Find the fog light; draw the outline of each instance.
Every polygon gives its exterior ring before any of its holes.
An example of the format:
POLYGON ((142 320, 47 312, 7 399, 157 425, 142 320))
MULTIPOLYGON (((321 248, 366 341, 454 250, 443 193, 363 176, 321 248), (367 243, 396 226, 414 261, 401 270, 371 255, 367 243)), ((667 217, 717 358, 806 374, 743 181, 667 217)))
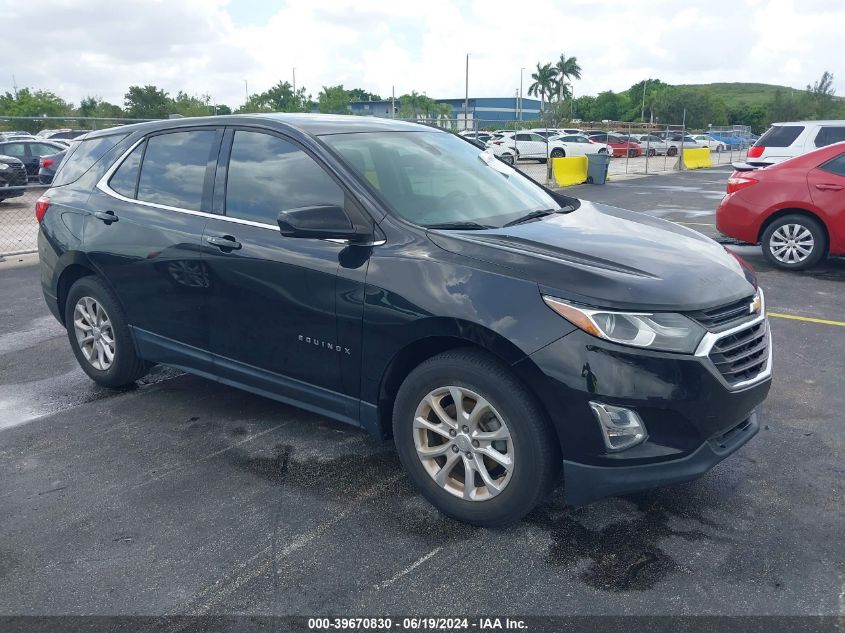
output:
POLYGON ((637 413, 629 409, 591 401, 589 404, 599 423, 604 441, 608 451, 621 451, 643 442, 647 437, 647 432, 643 423, 637 413))

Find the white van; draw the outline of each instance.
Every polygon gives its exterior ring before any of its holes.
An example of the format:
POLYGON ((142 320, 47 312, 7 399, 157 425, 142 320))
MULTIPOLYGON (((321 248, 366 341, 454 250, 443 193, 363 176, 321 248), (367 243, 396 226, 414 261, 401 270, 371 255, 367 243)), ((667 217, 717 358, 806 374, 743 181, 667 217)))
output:
POLYGON ((748 151, 747 163, 754 166, 765 166, 780 162, 824 146, 845 140, 845 120, 830 120, 826 121, 811 121, 775 123, 760 137, 748 151))

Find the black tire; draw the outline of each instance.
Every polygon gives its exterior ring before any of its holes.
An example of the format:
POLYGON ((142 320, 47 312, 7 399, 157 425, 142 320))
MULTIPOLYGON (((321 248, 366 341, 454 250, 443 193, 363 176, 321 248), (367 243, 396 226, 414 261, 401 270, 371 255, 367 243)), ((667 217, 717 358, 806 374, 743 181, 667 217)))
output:
POLYGON ((648 149, 647 152, 647 156, 649 157, 653 157, 656 155, 656 151, 653 149, 648 149))
POLYGON ((800 270, 808 268, 818 263, 825 255, 827 244, 827 238, 824 230, 819 221, 806 215, 800 214, 790 214, 778 218, 767 227, 761 238, 761 245, 764 258, 774 266, 786 270, 800 270), (772 240, 778 230, 789 225, 798 228, 798 235, 805 229, 811 234, 813 243, 809 254, 802 261, 789 262, 780 260, 774 255, 772 240))
POLYGON ((514 165, 515 162, 513 154, 505 153, 500 156, 501 160, 506 163, 510 165, 514 165))
POLYGON ((564 150, 560 148, 555 148, 551 150, 550 156, 553 158, 562 158, 566 156, 566 154, 564 150))
POLYGON ((608 153, 606 148, 601 148, 603 149, 599 149, 597 153, 600 154, 606 154, 608 153))
POLYGON ((678 152, 677 147, 672 146, 667 149, 667 155, 671 157, 677 155, 678 152))
POLYGON ((503 526, 519 520, 547 496, 556 483, 561 467, 561 457, 556 435, 537 401, 516 379, 506 365, 482 351, 464 348, 444 352, 422 363, 408 375, 399 390, 394 404, 393 419, 394 438, 400 459, 409 477, 425 498, 446 515, 467 523, 489 527, 503 526), (484 500, 466 500, 449 492, 435 482, 417 455, 413 425, 418 406, 428 394, 440 387, 457 386, 474 392, 489 402, 499 414, 509 430, 512 449, 513 469, 508 483, 497 496, 484 500))
POLYGON ((628 152, 628 156, 629 158, 633 158, 637 157, 637 151, 634 149, 629 149, 628 152))
POLYGON ((145 375, 152 366, 137 356, 133 340, 123 311, 112 291, 94 276, 86 276, 76 281, 69 290, 65 304, 65 324, 70 344, 79 364, 88 376, 99 385, 111 388, 120 388, 131 384, 145 375), (74 313, 77 303, 84 297, 90 297, 102 307, 109 319, 114 342, 114 356, 110 366, 106 369, 97 368, 87 359, 76 336, 74 325, 74 313))

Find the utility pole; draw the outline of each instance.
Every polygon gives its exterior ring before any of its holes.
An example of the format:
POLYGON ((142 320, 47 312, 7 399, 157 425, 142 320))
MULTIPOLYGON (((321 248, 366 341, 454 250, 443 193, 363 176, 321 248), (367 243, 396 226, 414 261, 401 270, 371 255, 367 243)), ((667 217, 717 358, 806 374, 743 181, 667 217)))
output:
POLYGON ((248 103, 249 98, 248 95, 248 84, 247 79, 244 79, 245 91, 245 106, 247 102, 248 103))
POLYGON ((644 122, 644 104, 648 79, 647 79, 645 80, 644 81, 642 98, 641 113, 641 122, 645 123, 644 122))
POLYGON ((469 57, 469 53, 467 53, 466 58, 466 68, 465 91, 464 118, 465 124, 464 129, 468 129, 468 79, 469 57))
POLYGON ((293 92, 295 96, 296 94, 296 69, 294 66, 292 70, 293 78, 293 92))
POLYGON ((392 86, 391 99, 391 118, 395 118, 395 86, 392 86))
POLYGON ((13 74, 12 73, 13 85, 13 89, 16 100, 17 99, 18 91, 15 75, 13 74))
POLYGON ((526 68, 520 68, 520 77, 519 100, 519 120, 523 120, 524 116, 523 112, 524 110, 523 95, 523 73, 526 68))

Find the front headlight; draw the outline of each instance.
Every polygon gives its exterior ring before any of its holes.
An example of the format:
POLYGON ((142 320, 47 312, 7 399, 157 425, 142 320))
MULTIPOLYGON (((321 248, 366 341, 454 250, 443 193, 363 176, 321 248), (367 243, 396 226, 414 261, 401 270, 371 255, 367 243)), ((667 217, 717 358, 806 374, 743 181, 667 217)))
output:
POLYGON ((9 165, 5 163, 0 163, 0 171, 5 170, 9 168, 9 165))
POLYGON ((705 333, 705 329, 684 315, 673 313, 651 312, 621 312, 588 308, 574 305, 550 296, 543 296, 545 303, 553 310, 577 327, 591 335, 621 344, 663 351, 690 353, 694 352, 705 333))

